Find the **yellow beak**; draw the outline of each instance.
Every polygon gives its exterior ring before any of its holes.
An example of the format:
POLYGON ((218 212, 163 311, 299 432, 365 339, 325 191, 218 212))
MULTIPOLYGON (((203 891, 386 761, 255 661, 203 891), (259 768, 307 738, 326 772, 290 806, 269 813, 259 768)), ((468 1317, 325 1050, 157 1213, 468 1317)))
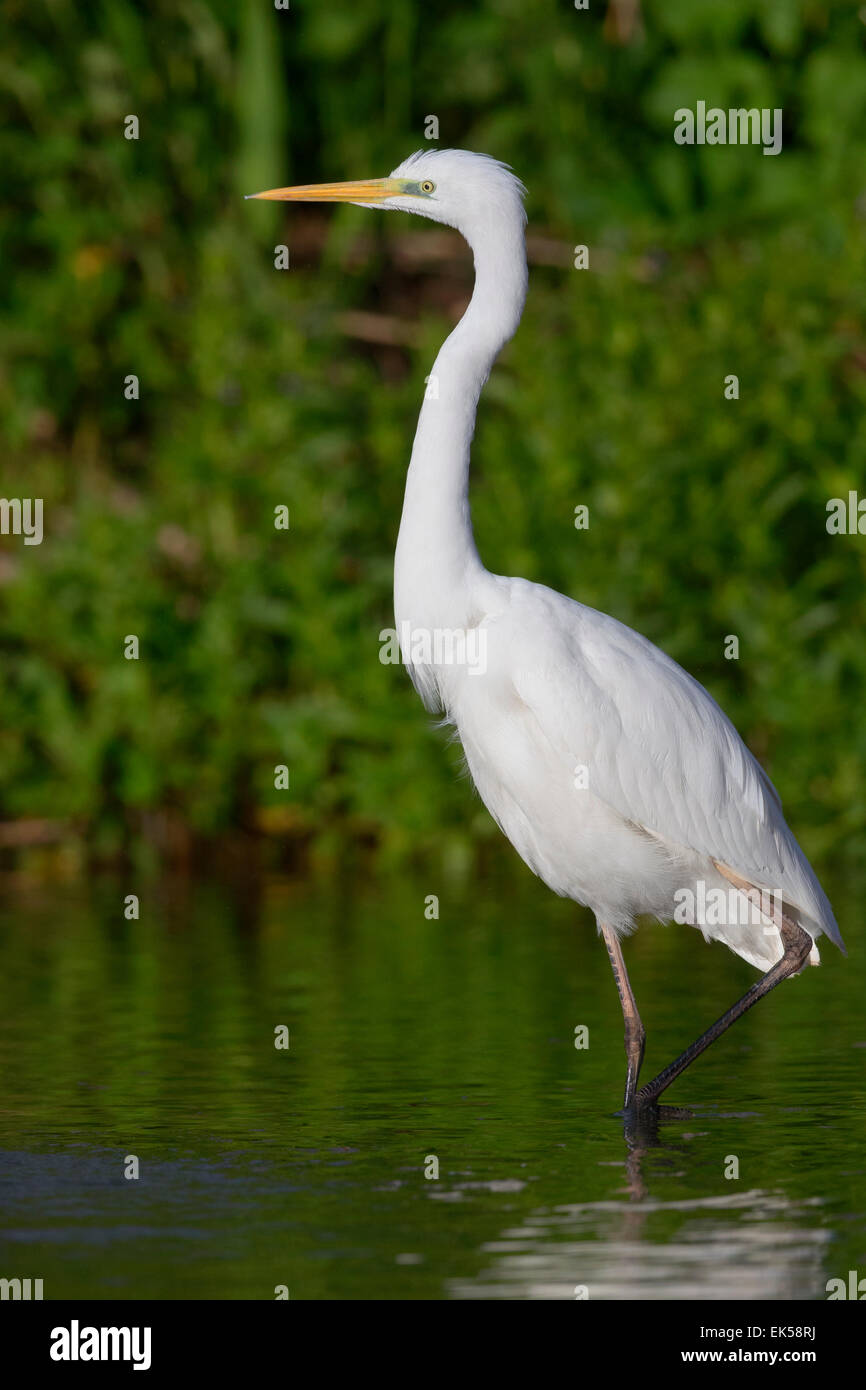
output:
POLYGON ((278 201, 345 202, 368 204, 382 203, 388 198, 399 194, 404 191, 400 180, 387 178, 383 179, 313 185, 306 185, 274 189, 247 196, 254 199, 278 201))

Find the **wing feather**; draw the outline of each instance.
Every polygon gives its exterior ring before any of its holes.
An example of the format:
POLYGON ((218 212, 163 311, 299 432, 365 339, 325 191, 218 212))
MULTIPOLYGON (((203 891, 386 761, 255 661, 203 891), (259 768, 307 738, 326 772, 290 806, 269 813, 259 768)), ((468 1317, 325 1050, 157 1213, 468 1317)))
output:
POLYGON ((510 604, 496 618, 510 650, 513 685, 558 754, 588 768, 590 790, 618 813, 662 840, 719 859, 758 887, 779 891, 841 946, 841 938, 830 904, 786 822, 776 789, 707 690, 649 641, 612 618, 537 585, 514 580, 510 604))

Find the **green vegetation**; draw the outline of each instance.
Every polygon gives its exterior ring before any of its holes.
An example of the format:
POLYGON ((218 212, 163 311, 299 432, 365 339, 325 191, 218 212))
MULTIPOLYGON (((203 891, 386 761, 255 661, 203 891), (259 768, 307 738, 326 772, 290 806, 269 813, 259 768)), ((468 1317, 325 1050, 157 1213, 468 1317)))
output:
POLYGON ((659 1, 644 6, 641 31, 617 38, 617 14, 514 0, 423 7, 411 0, 340 0, 327 6, 112 0, 85 7, 13 2, 2 64, 6 96, 0 143, 7 192, 0 228, 3 263, 2 495, 45 498, 45 540, 39 547, 0 537, 0 820, 61 822, 109 853, 151 836, 161 844, 255 828, 331 856, 349 839, 398 857, 416 846, 458 855, 495 832, 398 669, 379 663, 379 631, 391 624, 390 577, 404 473, 425 373, 471 282, 457 239, 359 210, 290 210, 243 202, 240 194, 280 183, 384 174, 422 142, 425 116, 438 115, 441 144, 481 149, 510 161, 528 185, 534 264, 525 321, 486 390, 476 442, 473 501, 479 545, 489 567, 548 582, 644 631, 711 688, 771 772, 810 853, 862 863, 866 819, 864 587, 866 540, 826 534, 826 501, 866 485, 866 160, 866 29, 854 4, 659 1), (785 150, 773 159, 754 147, 679 148, 672 140, 674 109, 697 103, 784 108, 785 150), (273 790, 276 763, 291 767, 291 791, 273 790), (273 247, 290 245, 292 270, 274 270, 273 247), (571 267, 575 244, 590 246, 590 271, 571 267), (139 635, 141 660, 123 660, 125 635, 139 635), (739 661, 724 660, 725 635, 740 636, 739 661), (124 377, 140 377, 140 400, 124 400, 124 377), (277 505, 291 508, 291 530, 274 530, 277 505), (122 138, 127 114, 140 117, 140 139, 122 138), (727 374, 739 376, 739 401, 722 396, 727 374), (573 526, 577 504, 590 506, 588 531, 573 526))

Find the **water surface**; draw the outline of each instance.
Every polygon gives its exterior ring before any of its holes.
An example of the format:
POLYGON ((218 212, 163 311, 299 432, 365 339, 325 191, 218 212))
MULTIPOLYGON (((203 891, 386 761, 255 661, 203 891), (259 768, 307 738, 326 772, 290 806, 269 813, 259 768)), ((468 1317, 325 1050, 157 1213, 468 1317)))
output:
MULTIPOLYGON (((248 883, 232 888, 189 879, 141 888, 141 920, 123 920, 124 883, 8 891, 0 904, 0 1178, 3 1226, 0 1276, 43 1278, 45 1298, 269 1298, 284 1284, 292 1298, 573 1298, 585 1288, 591 1298, 824 1299, 826 1280, 866 1266, 864 963, 858 947, 857 884, 831 894, 852 954, 847 961, 826 944, 823 965, 778 988, 676 1082, 657 1134, 625 1135, 619 1111, 624 1064, 619 1006, 605 954, 586 915, 551 896, 519 866, 463 886, 406 873, 365 880, 248 883), (439 920, 425 918, 425 898, 439 895, 439 920), (574 1048, 577 1026, 589 1028, 589 1048, 574 1048), (273 1046, 280 1026, 291 1031, 288 1051, 273 1046), (140 1176, 128 1181, 123 1168, 134 1154, 140 1176)), ((649 1035, 645 1080, 696 1036, 757 978, 749 967, 687 927, 645 928, 625 947, 649 1035)))

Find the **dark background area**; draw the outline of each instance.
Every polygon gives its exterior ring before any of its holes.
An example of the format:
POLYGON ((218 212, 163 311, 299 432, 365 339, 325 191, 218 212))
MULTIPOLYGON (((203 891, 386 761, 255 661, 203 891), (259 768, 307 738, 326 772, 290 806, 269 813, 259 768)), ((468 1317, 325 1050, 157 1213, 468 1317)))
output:
POLYGON ((492 0, 477 5, 381 0, 323 4, 133 3, 10 5, 3 51, 2 367, 2 494, 44 498, 45 538, 39 547, 0 537, 0 844, 7 866, 48 875, 90 854, 109 859, 142 851, 181 862, 222 836, 270 844, 274 857, 331 864, 352 849, 394 862, 414 853, 465 864, 499 835, 463 782, 400 669, 379 663, 379 631, 391 625, 391 558, 415 417, 434 352, 471 292, 471 260, 456 233, 357 209, 282 208, 243 202, 242 194, 284 183, 383 175, 424 142, 425 117, 439 118, 439 145, 478 149, 510 162, 529 187, 531 288, 523 325, 485 390, 476 440, 473 505, 480 550, 489 568, 546 582, 619 617, 660 644, 712 690, 779 785, 789 818, 817 864, 864 862, 864 537, 827 535, 826 501, 862 486, 865 432, 866 24, 857 5, 729 1, 573 6, 492 0), (678 147, 672 113, 698 101, 784 109, 784 152, 772 159, 755 147, 678 147), (274 765, 289 765, 290 791, 273 790, 274 765), (274 245, 290 247, 291 270, 274 270, 274 245), (291 530, 274 530, 274 507, 290 507, 291 530), (590 247, 590 270, 573 269, 575 245, 590 247), (140 660, 123 659, 125 635, 140 637, 140 660), (574 529, 574 507, 590 506, 590 529, 574 529), (140 377, 140 399, 123 399, 127 374, 140 377), (739 636, 739 661, 724 659, 726 635, 739 636), (140 139, 124 139, 126 115, 139 116, 140 139), (722 394, 729 373, 739 376, 740 400, 722 394))

